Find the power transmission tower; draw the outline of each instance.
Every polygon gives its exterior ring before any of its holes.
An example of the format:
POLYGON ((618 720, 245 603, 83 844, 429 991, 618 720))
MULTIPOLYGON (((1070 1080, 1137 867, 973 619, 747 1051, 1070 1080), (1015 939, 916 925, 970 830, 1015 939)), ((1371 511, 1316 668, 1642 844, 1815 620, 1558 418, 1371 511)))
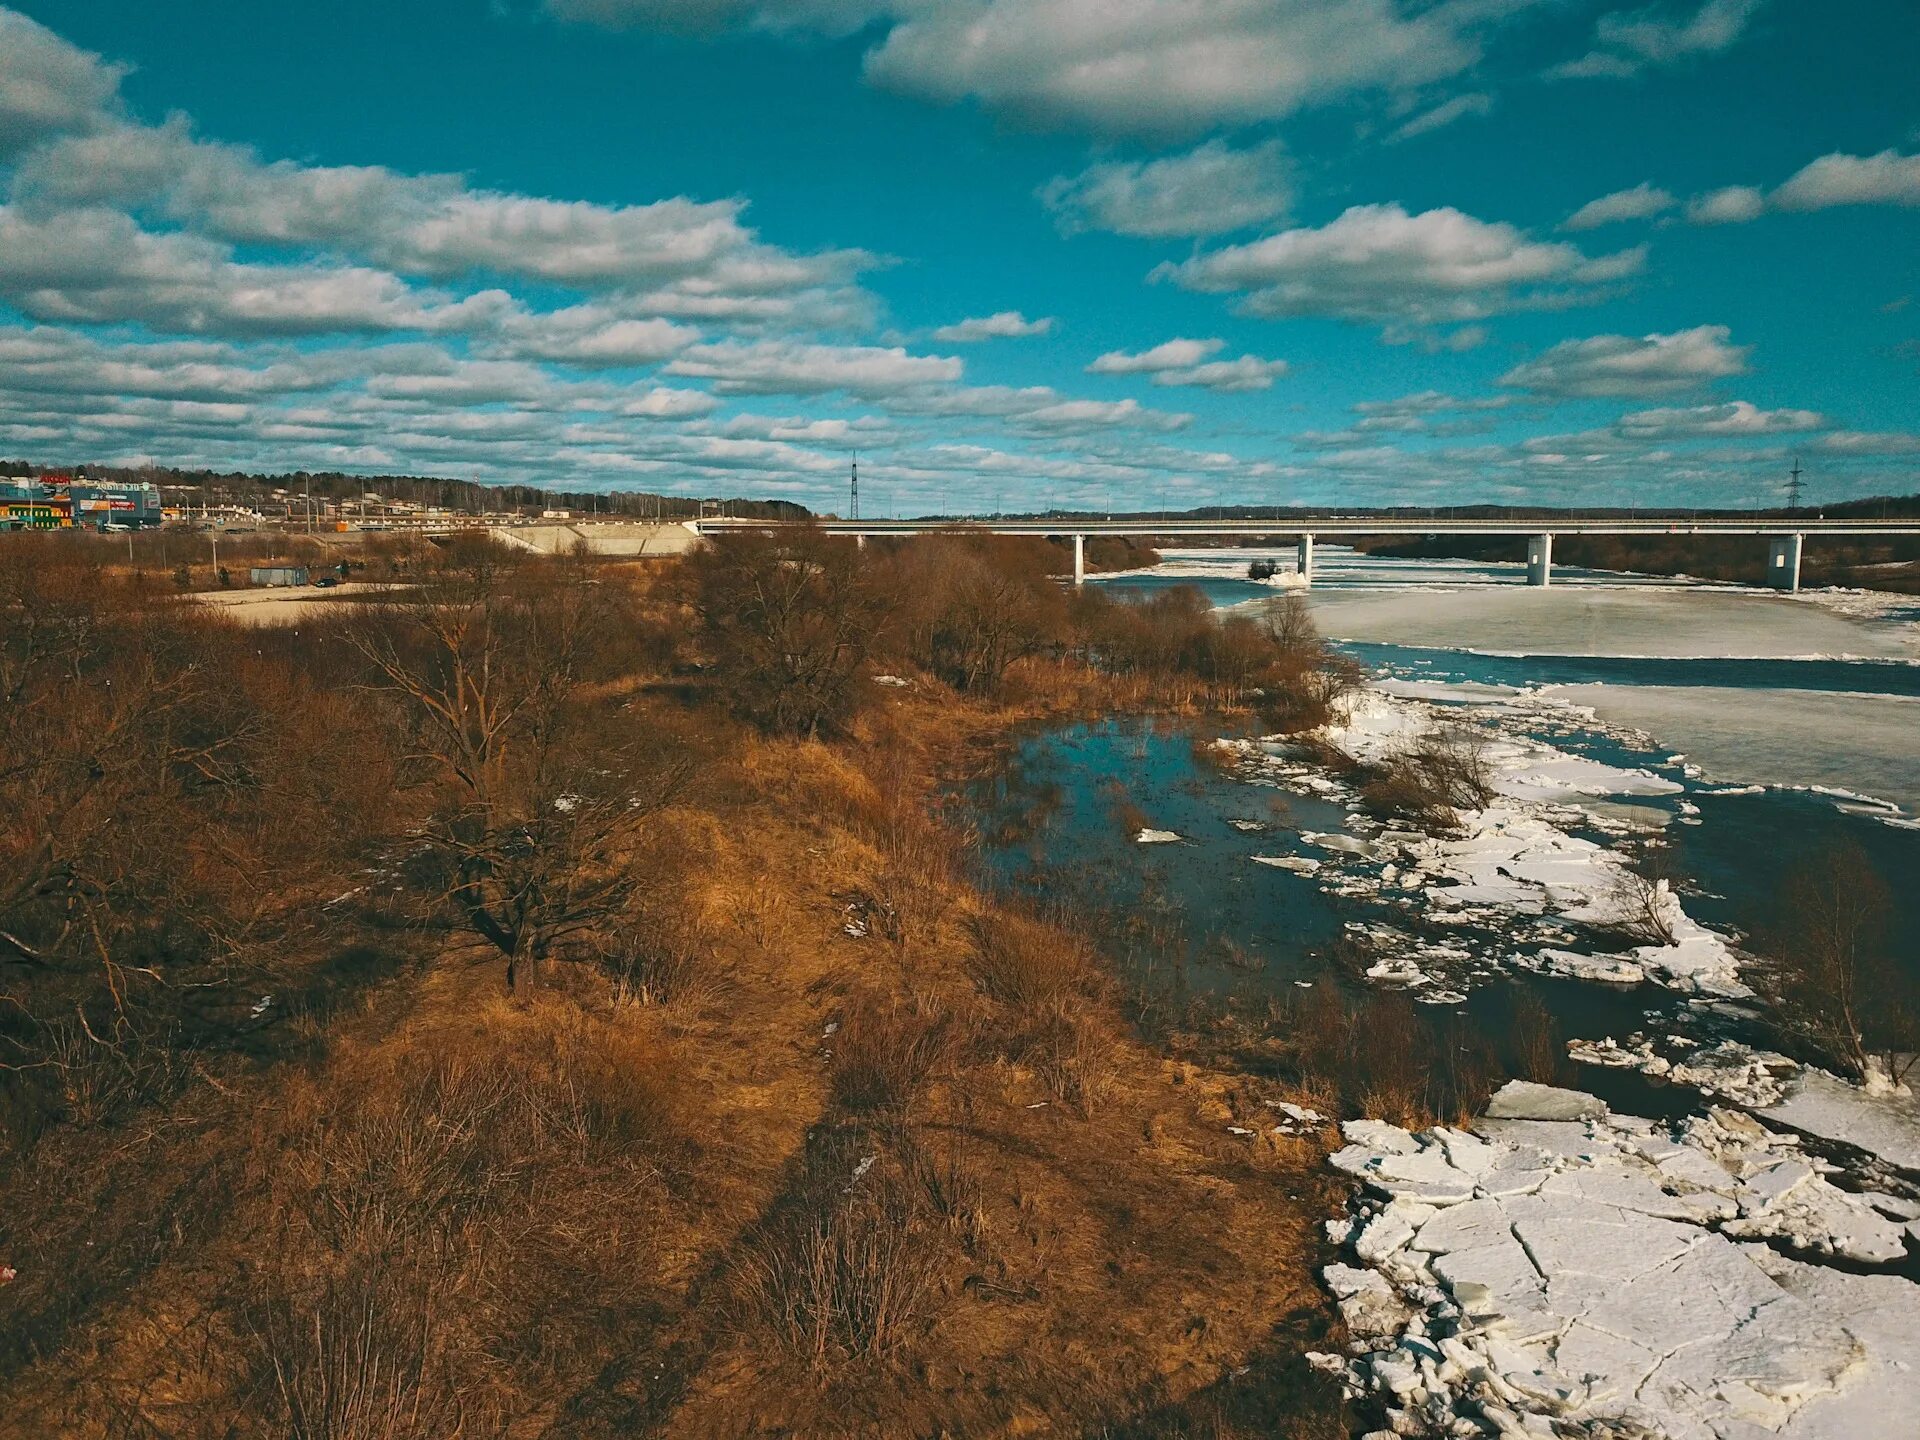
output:
POLYGON ((857 451, 853 452, 850 486, 850 519, 856 520, 860 519, 859 508, 859 493, 857 451))
POLYGON ((1790 513, 1799 509, 1802 490, 1801 470, 1796 456, 1794 460, 1787 489, 1788 493, 1788 506, 1790 513))

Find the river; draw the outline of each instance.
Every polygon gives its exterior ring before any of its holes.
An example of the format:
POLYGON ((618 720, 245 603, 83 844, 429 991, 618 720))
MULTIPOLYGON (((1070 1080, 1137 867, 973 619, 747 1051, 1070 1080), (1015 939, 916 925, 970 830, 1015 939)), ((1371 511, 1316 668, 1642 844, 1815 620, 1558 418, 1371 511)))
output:
MULTIPOLYGON (((1570 1246, 1596 1214, 1587 1192, 1545 1202, 1565 1175, 1522 1202, 1541 1231, 1524 1269, 1545 1328, 1521 1356, 1509 1318, 1467 1327, 1456 1317, 1485 1284, 1431 1298, 1472 1268, 1419 1227, 1454 1198, 1490 1193, 1459 1157, 1461 1142, 1349 1126, 1342 1167, 1374 1177, 1432 1153, 1415 1178, 1356 1191, 1354 1236, 1377 1224, 1423 1235, 1416 1251, 1354 1245, 1376 1279, 1335 1265, 1328 1283, 1383 1309, 1356 1325, 1358 1358, 1330 1360, 1354 1393, 1469 1415, 1489 1397, 1473 1366, 1580 1375, 1578 1404, 1554 1389, 1548 1412, 1636 1418, 1663 1360, 1646 1360, 1681 1291, 1736 1281, 1808 1307, 1746 1344, 1782 1377, 1761 1408, 1680 1387, 1645 1412, 1675 1433, 1727 1434, 1756 1416, 1772 1431, 1820 1436, 1860 1433, 1861 1386, 1907 1385, 1920 1367, 1920 1108, 1908 1097, 1878 1098, 1765 1054, 1766 1031, 1746 989, 1751 937, 1787 921, 1792 878, 1838 846, 1885 883, 1892 954, 1920 979, 1920 603, 1864 596, 1780 597, 1722 586, 1563 570, 1546 593, 1519 584, 1518 567, 1377 559, 1323 546, 1310 602, 1324 634, 1368 668, 1375 686, 1339 743, 1375 751, 1436 720, 1462 719, 1495 741, 1503 792, 1464 840, 1423 835, 1367 817, 1351 791, 1280 744, 1211 727, 1119 719, 1030 732, 967 790, 991 876, 1002 886, 1107 918, 1113 947, 1143 995, 1242 1007, 1310 992, 1404 990, 1435 1023, 1467 1027, 1517 1072, 1515 1013, 1537 1000, 1573 1052, 1575 1083, 1614 1112, 1583 1123, 1599 1152, 1552 1156, 1562 1098, 1502 1100, 1519 1118, 1479 1121, 1483 1158, 1606 1174, 1609 1251, 1677 1243, 1674 1279, 1610 1322, 1599 1358, 1559 1353, 1588 1328, 1564 1296, 1600 1278, 1575 1245, 1567 1276, 1539 1267, 1539 1245, 1570 1246), (1678 901, 1666 940, 1631 948, 1617 934, 1617 880, 1626 856, 1657 856, 1678 901), (1726 1186, 1698 1193, 1650 1168, 1645 1135, 1723 1168, 1726 1186), (1441 1330, 1458 1330, 1478 1359, 1450 1379, 1416 1365, 1441 1330), (1807 1343, 1809 1332, 1853 1323, 1845 1355, 1807 1343), (1795 1200, 1757 1195, 1754 1176, 1790 1174, 1795 1200), (1727 1131, 1729 1102, 1772 1127, 1727 1131), (1721 1210, 1668 1213, 1704 1193, 1721 1210), (1756 1236, 1793 1258, 1759 1255, 1756 1236)), ((1194 583, 1219 607, 1272 603, 1276 589, 1244 578, 1250 552, 1182 551, 1151 571, 1096 581, 1123 595, 1194 583)), ((1728 1347, 1748 1322, 1731 1312, 1700 1345, 1728 1347)))

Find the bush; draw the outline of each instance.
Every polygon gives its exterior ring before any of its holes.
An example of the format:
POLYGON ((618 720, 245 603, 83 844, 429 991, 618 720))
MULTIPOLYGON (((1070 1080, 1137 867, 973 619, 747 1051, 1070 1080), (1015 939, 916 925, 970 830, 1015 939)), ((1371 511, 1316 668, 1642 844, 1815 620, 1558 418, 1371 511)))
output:
POLYGON ((859 1157, 845 1144, 832 1144, 815 1153, 800 1192, 788 1198, 744 1244, 730 1281, 736 1328, 750 1345, 769 1335, 786 1354, 817 1373, 852 1361, 875 1360, 893 1353, 921 1333, 932 1317, 949 1251, 949 1228, 918 1178, 884 1152, 859 1157))
POLYGON ((1451 829, 1458 824, 1457 810, 1482 810, 1495 797, 1493 772, 1486 755, 1486 739, 1482 732, 1463 726, 1431 728, 1416 744, 1372 767, 1360 790, 1363 803, 1375 814, 1413 820, 1432 829, 1451 829))
POLYGON ((1081 942, 1055 929, 1018 914, 996 913, 976 917, 970 926, 972 943, 969 970, 978 985, 991 998, 1016 1010, 1036 1012, 1085 987, 1093 974, 1092 956, 1081 942))
POLYGON ((876 1004, 857 1010, 845 1020, 835 1039, 834 1099, 852 1114, 878 1114, 904 1124, 929 1082, 951 1065, 962 1042, 962 1028, 951 1013, 933 1013, 919 1005, 883 1007, 876 1004))
POLYGON ((685 561, 686 596, 700 622, 699 638, 730 701, 744 717, 772 732, 813 737, 843 733, 860 701, 858 682, 894 607, 874 568, 861 558, 853 541, 806 529, 777 535, 735 534, 716 539, 685 561))

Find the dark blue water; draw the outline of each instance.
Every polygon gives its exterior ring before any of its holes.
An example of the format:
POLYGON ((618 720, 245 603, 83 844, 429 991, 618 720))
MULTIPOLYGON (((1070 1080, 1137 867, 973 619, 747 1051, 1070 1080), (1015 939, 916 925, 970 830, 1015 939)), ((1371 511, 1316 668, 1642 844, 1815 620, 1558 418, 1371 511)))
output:
POLYGON ((1335 831, 1344 825, 1347 811, 1338 804, 1247 784, 1208 762, 1196 745, 1207 734, 1131 719, 1065 726, 1028 735, 1016 743, 1000 768, 971 785, 965 794, 983 836, 983 856, 993 881, 1036 901, 1070 900, 1106 918, 1130 912, 1154 930, 1137 938, 1162 952, 1155 960, 1185 966, 1201 989, 1232 990, 1257 974, 1274 985, 1324 974, 1323 950, 1340 934, 1340 918, 1312 878, 1253 863, 1250 856, 1302 854, 1298 830, 1335 831), (1133 837, 1144 827, 1176 832, 1179 843, 1141 844, 1133 837), (1232 820, 1263 827, 1243 831, 1232 820))
POLYGON ((1690 659, 1524 655, 1514 656, 1380 644, 1341 642, 1336 648, 1357 658, 1379 674, 1410 678, 1458 682, 1467 680, 1516 686, 1593 683, 1730 688, 1775 688, 1920 696, 1920 666, 1896 660, 1690 659))

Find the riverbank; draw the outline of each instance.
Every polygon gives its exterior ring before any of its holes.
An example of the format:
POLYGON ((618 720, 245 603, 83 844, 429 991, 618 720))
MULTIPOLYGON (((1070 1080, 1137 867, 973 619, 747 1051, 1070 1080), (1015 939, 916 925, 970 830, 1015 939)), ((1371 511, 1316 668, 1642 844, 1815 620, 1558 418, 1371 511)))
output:
MULTIPOLYGON (((22 599, 90 622, 10 629, 70 646, 17 651, 24 696, 0 725, 6 856, 116 857, 87 937, 18 902, 0 918, 11 958, 0 1089, 0 1437, 232 1434, 291 1434, 347 1374, 404 1440, 462 1433, 738 1437, 744 1425, 799 1436, 1270 1433, 1277 1417, 1307 1440, 1344 1435, 1340 1395, 1302 1356, 1339 1338, 1318 1286, 1322 1214, 1339 1200, 1321 1136, 1270 1118, 1294 1094, 1266 1077, 1170 1056, 1141 1035, 1119 983, 1070 909, 1020 906, 975 884, 966 827, 938 814, 934 785, 1021 726, 1100 713, 1189 712, 1217 702, 1204 614, 1180 625, 1203 649, 1105 674, 1080 658, 1085 643, 1014 657, 979 691, 957 691, 920 661, 904 624, 851 661, 819 730, 742 702, 782 691, 724 644, 740 632, 689 621, 688 592, 486 554, 408 607, 366 606, 365 625, 239 630, 189 603, 99 608, 87 573, 47 573, 22 599), (542 949, 448 903, 436 858, 449 821, 502 828, 491 869, 540 861, 542 949), (446 685, 485 714, 539 715, 486 752, 489 775, 423 762, 446 685), (470 627, 476 589, 499 624, 470 627)), ((811 556, 837 587, 813 605, 872 604, 873 559, 824 543, 811 556)), ((923 571, 880 599, 923 604, 935 588, 923 571)), ((1036 607, 1065 600, 1043 569, 1028 589, 1036 607)), ((925 540, 906 563, 966 560, 925 540)), ((790 556, 739 549, 784 577, 790 556)))

